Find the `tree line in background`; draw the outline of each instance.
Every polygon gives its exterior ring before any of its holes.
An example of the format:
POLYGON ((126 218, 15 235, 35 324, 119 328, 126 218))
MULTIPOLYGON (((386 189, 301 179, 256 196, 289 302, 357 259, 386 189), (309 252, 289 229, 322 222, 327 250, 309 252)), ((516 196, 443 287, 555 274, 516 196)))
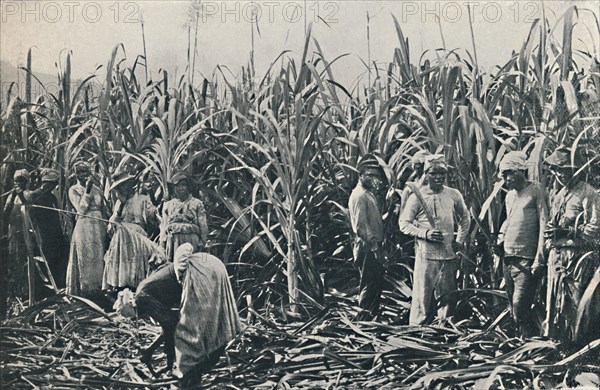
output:
MULTIPOLYGON (((452 166, 451 184, 462 192, 473 219, 468 260, 464 258, 462 288, 476 292, 497 290, 502 276, 490 247, 502 219, 502 182, 496 179, 497 165, 507 151, 524 149, 530 158, 529 177, 552 186, 540 164, 550 148, 560 144, 587 151, 588 180, 597 187, 600 174, 597 163, 600 146, 600 60, 595 46, 588 51, 573 50, 573 31, 581 11, 574 5, 554 24, 548 19, 536 19, 521 47, 491 73, 484 73, 477 62, 475 35, 472 52, 465 50, 466 55, 441 49, 422 54, 418 63, 411 62, 409 42, 395 17, 398 45, 389 64, 366 65, 369 82, 359 81, 348 88, 335 80, 332 64, 344 60, 342 56, 328 61, 309 28, 299 62, 285 51, 278 55, 264 75, 256 75, 252 57, 238 78, 220 66, 198 86, 191 83, 188 74, 176 80, 163 70, 158 78, 141 83, 139 67, 146 67, 144 56, 138 56, 131 67, 125 66, 125 48, 116 45, 107 64, 101 91, 91 87, 97 76, 90 76, 74 89, 71 76, 71 52, 64 52, 58 64, 58 93, 45 93, 35 99, 30 94, 32 83, 39 83, 32 71, 31 50, 25 67, 26 89, 23 99, 9 93, 7 106, 2 108, 1 172, 2 194, 11 189, 14 170, 49 167, 60 171, 59 202, 68 211, 67 192, 74 162, 82 159, 92 164, 108 199, 112 173, 127 168, 157 184, 156 192, 169 197, 168 181, 180 169, 193 177, 204 197, 215 255, 228 261, 238 297, 252 296, 255 305, 290 304, 304 310, 324 298, 323 274, 330 285, 341 285, 352 270, 351 231, 347 208, 348 197, 357 178, 356 163, 365 153, 375 153, 386 163, 390 187, 385 200, 386 250, 391 261, 401 264, 393 285, 408 303, 410 293, 411 263, 404 257, 397 222, 397 197, 410 173, 409 157, 419 150, 444 153, 452 166)), ((595 14, 596 25, 589 28, 592 43, 600 34, 600 25, 595 14)), ((67 232, 74 221, 64 214, 64 227, 67 232)))

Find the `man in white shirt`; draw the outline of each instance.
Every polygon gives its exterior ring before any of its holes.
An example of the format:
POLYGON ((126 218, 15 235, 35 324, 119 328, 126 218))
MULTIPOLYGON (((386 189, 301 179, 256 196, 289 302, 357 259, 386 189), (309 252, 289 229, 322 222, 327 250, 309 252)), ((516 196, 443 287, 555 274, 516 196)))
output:
MULTIPOLYGON (((415 265, 413 279, 412 301, 409 321, 410 325, 421 325, 430 323, 434 316, 437 302, 441 300, 443 296, 456 289, 456 273, 459 262, 456 252, 462 250, 470 225, 470 216, 462 196, 458 190, 444 186, 448 170, 444 156, 439 154, 426 157, 425 172, 427 184, 411 194, 400 216, 400 228, 403 233, 415 237, 415 265), (458 228, 455 238, 454 220, 458 221, 458 228)), ((448 297, 444 297, 437 314, 440 319, 446 318, 451 305, 448 297)))

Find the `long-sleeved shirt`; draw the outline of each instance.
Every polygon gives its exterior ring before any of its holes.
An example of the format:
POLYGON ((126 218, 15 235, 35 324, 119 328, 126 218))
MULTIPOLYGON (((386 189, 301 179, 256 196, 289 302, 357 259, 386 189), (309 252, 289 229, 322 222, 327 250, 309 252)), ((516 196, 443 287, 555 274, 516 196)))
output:
POLYGON ((134 195, 125 201, 124 206, 120 199, 116 202, 111 220, 116 222, 133 223, 138 225, 145 229, 155 223, 156 215, 157 211, 155 206, 152 203, 149 196, 136 193, 134 195))
POLYGON ((428 185, 419 189, 425 203, 434 221, 434 226, 431 225, 421 202, 414 193, 410 195, 400 217, 400 228, 402 232, 416 238, 416 249, 428 260, 448 260, 456 258, 452 245, 454 241, 455 219, 458 226, 456 237, 456 241, 461 244, 465 242, 470 226, 470 216, 463 198, 458 190, 444 186, 441 192, 435 194, 428 185), (433 229, 440 230, 444 236, 444 243, 426 242, 427 231, 433 229))
POLYGON ((551 198, 551 216, 549 220, 549 227, 566 229, 573 228, 577 230, 576 236, 563 236, 556 239, 552 244, 556 247, 572 246, 577 247, 600 240, 600 196, 595 188, 582 180, 571 189, 563 188, 551 198))
POLYGON ((78 214, 86 214, 93 211, 102 211, 102 193, 100 189, 94 185, 93 185, 89 194, 86 191, 85 187, 78 182, 69 188, 69 199, 78 214))
POLYGON ((384 237, 383 228, 383 220, 375 196, 361 185, 359 182, 352 192, 349 199, 349 212, 353 231, 359 238, 367 243, 377 242, 381 243, 384 237))
MULTIPOLYGON (((136 296, 144 295, 149 295, 155 298, 161 303, 167 307, 172 308, 179 308, 180 302, 181 300, 182 288, 176 277, 173 263, 168 263, 159 268, 142 281, 137 288, 136 296)), ((143 313, 151 315, 154 313, 143 313)))
POLYGON ((507 217, 500 230, 501 236, 504 243, 504 251, 506 256, 512 256, 530 259, 534 259, 542 251, 544 242, 543 233, 547 220, 548 210, 545 190, 539 183, 530 183, 520 191, 512 190, 506 194, 505 202, 507 217))

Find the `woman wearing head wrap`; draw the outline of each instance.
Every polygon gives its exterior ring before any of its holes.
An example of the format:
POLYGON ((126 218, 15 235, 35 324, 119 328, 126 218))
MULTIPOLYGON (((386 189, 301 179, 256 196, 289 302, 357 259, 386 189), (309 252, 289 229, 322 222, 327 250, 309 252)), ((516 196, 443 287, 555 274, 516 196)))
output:
POLYGON ((208 230, 206 214, 203 202, 192 196, 190 189, 190 184, 188 178, 182 173, 176 173, 170 183, 174 185, 175 197, 164 204, 161 226, 161 243, 165 247, 168 259, 172 261, 173 255, 179 246, 184 243, 190 243, 196 249, 201 249, 206 243, 208 236, 208 230))
POLYGON ((531 310, 536 288, 540 281, 537 277, 545 267, 546 261, 544 257, 544 238, 543 234, 547 220, 548 209, 546 191, 540 184, 528 181, 526 177, 527 166, 525 153, 520 152, 510 152, 505 155, 500 164, 499 169, 508 190, 505 200, 507 218, 501 227, 497 245, 503 259, 505 284, 509 300, 512 317, 520 335, 527 337, 533 336, 535 331, 531 310))
POLYGON ((68 193, 71 204, 79 214, 72 234, 70 252, 66 278, 66 290, 68 294, 78 295, 84 293, 92 293, 100 291, 102 286, 102 278, 104 267, 104 262, 103 258, 105 250, 106 232, 106 223, 100 220, 104 216, 103 209, 104 202, 101 189, 94 184, 89 165, 82 161, 75 164, 74 168, 77 182, 71 186, 68 193))
POLYGON ((105 267, 103 279, 103 289, 120 289, 126 287, 135 288, 146 277, 149 270, 148 262, 153 253, 151 243, 147 236, 147 230, 156 223, 156 208, 152 203, 149 196, 138 193, 135 189, 136 181, 134 177, 125 173, 116 177, 113 187, 117 194, 117 200, 114 207, 109 229, 114 233, 105 256, 105 267))
MULTIPOLYGON (((183 243, 174 254, 174 262, 164 265, 146 278, 138 287, 135 296, 135 305, 138 317, 152 317, 162 326, 163 334, 143 354, 142 360, 150 365, 152 353, 164 339, 167 359, 167 369, 171 366, 175 355, 177 368, 176 375, 182 378, 182 387, 197 384, 197 376, 217 362, 225 347, 242 329, 231 286, 225 266, 219 259, 207 253, 193 253, 194 248, 190 243, 183 243), (173 312, 172 308, 179 308, 179 314, 173 312)), ((122 313, 132 312, 126 303, 116 310, 122 313)))
POLYGON ((215 363, 223 351, 226 344, 235 338, 242 328, 233 293, 225 265, 218 258, 207 253, 193 253, 193 248, 191 244, 182 244, 174 255, 174 268, 176 276, 182 286, 182 293, 180 313, 180 318, 175 331, 175 343, 177 374, 182 377, 182 385, 186 387, 197 383, 196 376, 215 363))
POLYGON ((7 199, 3 215, 4 219, 8 226, 8 232, 7 236, 8 244, 8 249, 5 276, 7 285, 3 287, 6 291, 8 297, 17 297, 22 298, 27 295, 28 278, 27 277, 27 260, 29 255, 25 235, 25 223, 23 211, 23 207, 30 202, 31 194, 27 189, 30 180, 30 176, 27 170, 22 169, 16 171, 13 177, 14 186, 7 199))
MULTIPOLYGON (((570 150, 564 147, 558 147, 545 161, 562 188, 552 196, 549 222, 545 231, 546 245, 550 250, 548 258, 548 285, 546 305, 545 335, 571 341, 578 338, 576 331, 577 324, 576 319, 581 299, 598 266, 599 258, 597 253, 600 236, 600 197, 597 190, 582 179, 581 169, 583 165, 582 156, 577 152, 572 156, 570 150)), ((599 335, 597 324, 592 324, 595 328, 595 337, 599 335)))
MULTIPOLYGON (((66 274, 68 254, 67 245, 62 228, 58 210, 59 206, 57 198, 52 192, 58 184, 60 175, 58 171, 44 167, 41 172, 41 187, 31 192, 32 203, 45 208, 39 208, 33 207, 31 211, 32 222, 33 222, 39 235, 41 250, 46 260, 55 282, 58 288, 64 288, 66 274)), ((36 291, 37 297, 47 296, 52 292, 38 277, 36 291)))

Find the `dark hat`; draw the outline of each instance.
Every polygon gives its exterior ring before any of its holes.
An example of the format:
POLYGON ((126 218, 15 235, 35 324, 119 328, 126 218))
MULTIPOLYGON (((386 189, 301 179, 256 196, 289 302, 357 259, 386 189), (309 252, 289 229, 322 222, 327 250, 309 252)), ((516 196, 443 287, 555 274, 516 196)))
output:
POLYGON ((83 161, 79 161, 75 163, 73 167, 75 172, 77 173, 80 172, 90 172, 91 170, 90 165, 87 163, 83 161))
POLYGON ((369 153, 364 155, 361 159, 358 164, 357 169, 361 174, 368 169, 377 169, 381 171, 383 174, 383 169, 379 162, 375 156, 375 155, 369 153))
POLYGON ((558 167, 573 168, 577 168, 583 166, 580 153, 575 152, 574 158, 571 157, 571 150, 565 146, 561 146, 554 150, 554 151, 551 155, 546 158, 544 162, 548 165, 558 167))
POLYGON ((132 175, 127 172, 122 172, 112 175, 113 183, 110 188, 110 190, 116 189, 126 183, 128 183, 135 182, 136 178, 132 175))
POLYGON ((171 184, 176 185, 180 182, 184 180, 189 184, 189 178, 184 173, 180 172, 178 172, 172 176, 168 182, 171 184))

